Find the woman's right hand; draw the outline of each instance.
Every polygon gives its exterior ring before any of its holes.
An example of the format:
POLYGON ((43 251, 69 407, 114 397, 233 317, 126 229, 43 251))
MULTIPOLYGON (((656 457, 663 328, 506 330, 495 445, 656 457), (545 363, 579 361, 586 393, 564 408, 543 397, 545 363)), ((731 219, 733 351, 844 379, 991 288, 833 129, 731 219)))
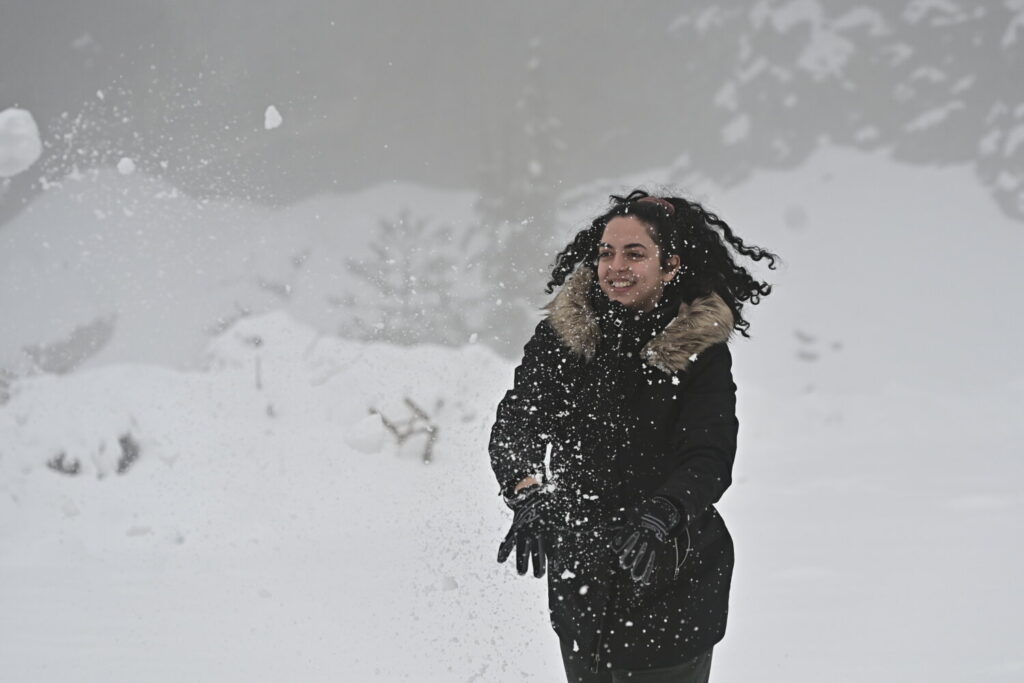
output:
POLYGON ((521 575, 526 575, 532 557, 534 577, 540 578, 544 576, 546 565, 546 555, 543 538, 541 533, 543 524, 542 509, 548 495, 535 479, 529 477, 516 486, 516 493, 509 503, 514 512, 514 516, 510 529, 499 547, 497 559, 499 563, 505 562, 511 553, 513 546, 516 550, 516 570, 521 575), (526 483, 530 480, 534 480, 532 484, 526 483))

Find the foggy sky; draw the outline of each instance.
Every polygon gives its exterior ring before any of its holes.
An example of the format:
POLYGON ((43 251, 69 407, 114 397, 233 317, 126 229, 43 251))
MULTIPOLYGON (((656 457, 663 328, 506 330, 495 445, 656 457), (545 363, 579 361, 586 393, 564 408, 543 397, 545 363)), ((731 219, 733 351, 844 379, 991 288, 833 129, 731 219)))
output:
MULTIPOLYGON (((0 222, 39 189, 38 176, 132 156, 148 174, 163 175, 194 194, 228 194, 277 204, 327 190, 350 191, 395 178, 442 187, 480 187, 482 171, 521 147, 528 128, 539 120, 550 124, 549 138, 540 149, 548 183, 562 187, 658 166, 688 155, 691 165, 729 184, 755 168, 798 164, 823 139, 864 147, 891 147, 895 155, 925 164, 973 160, 985 133, 1016 124, 1021 46, 1013 27, 1021 12, 1010 3, 973 2, 941 7, 918 3, 770 2, 740 7, 729 3, 623 2, 344 2, 307 0, 291 3, 91 0, 87 2, 0 0, 0 106, 18 105, 33 111, 45 138, 70 140, 63 150, 50 148, 48 162, 13 182, 0 222), (263 112, 271 104, 281 111, 285 124, 271 137, 262 130, 263 112), (934 108, 940 125, 915 126, 916 118, 934 108)), ((1018 178, 1024 162, 1020 145, 982 174, 993 186, 1003 170, 1018 178)), ((1021 201, 1017 190, 1002 202, 1012 213, 1021 201)))

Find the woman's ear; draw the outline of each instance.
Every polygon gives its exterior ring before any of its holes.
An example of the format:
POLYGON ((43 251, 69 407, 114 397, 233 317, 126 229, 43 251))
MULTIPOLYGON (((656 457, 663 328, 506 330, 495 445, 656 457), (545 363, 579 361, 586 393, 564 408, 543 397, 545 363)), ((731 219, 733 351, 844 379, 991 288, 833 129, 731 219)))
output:
POLYGON ((671 255, 668 259, 667 267, 662 276, 662 280, 666 283, 671 281, 675 276, 679 270, 681 261, 679 255, 671 255))

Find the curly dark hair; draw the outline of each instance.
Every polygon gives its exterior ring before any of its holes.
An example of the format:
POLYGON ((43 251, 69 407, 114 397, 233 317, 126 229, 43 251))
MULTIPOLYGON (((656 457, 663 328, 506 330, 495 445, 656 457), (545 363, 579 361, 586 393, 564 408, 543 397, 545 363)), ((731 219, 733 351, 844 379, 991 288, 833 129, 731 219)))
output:
POLYGON ((545 291, 549 294, 580 266, 595 269, 599 243, 607 225, 614 217, 635 216, 649 226, 652 239, 659 248, 662 268, 667 269, 670 255, 679 255, 682 265, 677 276, 665 287, 664 296, 686 301, 715 292, 719 294, 731 309, 735 318, 735 329, 748 338, 749 323, 741 316, 744 302, 756 305, 773 290, 770 284, 757 280, 743 267, 737 264, 728 247, 740 255, 757 262, 767 258, 769 269, 774 270, 779 256, 759 247, 745 244, 726 222, 697 202, 678 197, 654 197, 644 190, 636 189, 625 196, 611 195, 611 206, 606 212, 593 220, 590 226, 579 231, 571 242, 558 255, 545 291))

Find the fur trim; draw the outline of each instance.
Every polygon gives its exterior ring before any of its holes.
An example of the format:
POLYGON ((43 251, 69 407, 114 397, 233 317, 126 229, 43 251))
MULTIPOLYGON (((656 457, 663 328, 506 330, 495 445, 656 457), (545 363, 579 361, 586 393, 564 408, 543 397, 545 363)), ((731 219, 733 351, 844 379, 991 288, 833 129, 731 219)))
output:
POLYGON ((544 308, 549 311, 548 318, 550 324, 564 344, 575 353, 584 357, 587 362, 592 361, 595 355, 600 334, 600 327, 588 301, 588 292, 594 278, 590 268, 581 268, 569 276, 560 292, 544 308))
POLYGON ((728 341, 733 331, 734 317, 726 302, 716 292, 706 296, 696 298, 691 304, 681 303, 678 315, 656 336, 645 345, 641 353, 647 363, 669 374, 686 370, 699 353, 716 344, 728 341))
MULTIPOLYGON (((687 370, 698 354, 715 344, 728 341, 733 332, 734 316, 725 301, 715 292, 708 296, 699 297, 689 304, 681 304, 678 315, 642 348, 641 355, 647 363, 669 374, 687 370)), ((589 304, 588 295, 594 276, 590 268, 581 268, 571 275, 555 298, 545 306, 550 324, 563 343, 573 352, 589 361, 594 358, 601 332, 596 318, 589 304)))

